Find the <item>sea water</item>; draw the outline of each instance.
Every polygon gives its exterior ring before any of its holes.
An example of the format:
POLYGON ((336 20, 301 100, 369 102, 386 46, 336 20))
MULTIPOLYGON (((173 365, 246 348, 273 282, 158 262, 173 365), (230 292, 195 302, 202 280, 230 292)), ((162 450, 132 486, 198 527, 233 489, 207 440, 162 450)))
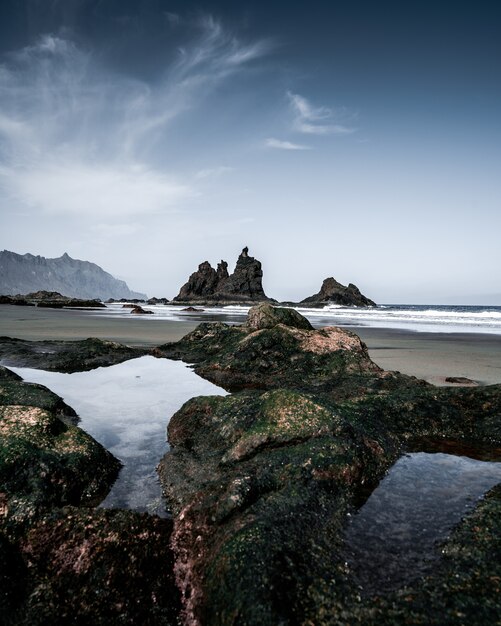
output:
POLYGON ((25 381, 44 385, 63 398, 68 405, 75 409, 81 420, 79 426, 98 441, 123 463, 119 476, 108 495, 101 505, 106 508, 126 508, 165 516, 165 505, 155 467, 168 449, 166 428, 171 417, 189 398, 200 395, 226 395, 225 391, 200 377, 182 362, 145 356, 111 366, 98 368, 90 371, 67 374, 28 368, 9 368, 18 373, 25 381))
MULTIPOLYGON (((414 331, 442 333, 465 332, 501 334, 501 306, 456 306, 434 305, 386 305, 364 308, 335 305, 327 305, 321 308, 294 307, 316 327, 332 325, 355 327, 365 326, 369 327, 402 329, 414 331)), ((196 308, 201 310, 193 312, 183 311, 185 307, 173 305, 140 305, 146 310, 151 311, 154 315, 131 315, 130 310, 116 303, 107 305, 107 309, 99 309, 89 313, 92 315, 110 317, 126 317, 131 320, 146 319, 152 322, 157 320, 188 321, 221 321, 232 324, 243 323, 250 307, 242 306, 210 307, 206 309, 202 306, 196 308)))

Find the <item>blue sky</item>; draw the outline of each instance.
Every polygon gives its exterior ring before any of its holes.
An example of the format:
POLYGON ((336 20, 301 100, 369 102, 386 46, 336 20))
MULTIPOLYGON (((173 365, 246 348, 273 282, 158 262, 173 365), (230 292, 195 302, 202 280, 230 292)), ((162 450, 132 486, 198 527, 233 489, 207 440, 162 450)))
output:
POLYGON ((501 25, 501 10, 495 2, 324 2, 193 2, 93 0, 3 0, 0 6, 0 248, 55 257, 65 253, 96 262, 135 289, 171 298, 200 261, 227 259, 231 267, 244 244, 263 262, 265 290, 276 299, 300 299, 317 291, 326 276, 353 283, 377 302, 501 302, 499 233, 501 225, 501 25))

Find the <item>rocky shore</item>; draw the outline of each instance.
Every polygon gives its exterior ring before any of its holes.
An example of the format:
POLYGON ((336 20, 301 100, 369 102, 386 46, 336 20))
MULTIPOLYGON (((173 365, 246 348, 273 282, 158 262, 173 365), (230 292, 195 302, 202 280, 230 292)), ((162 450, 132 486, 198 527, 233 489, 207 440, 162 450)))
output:
POLYGON ((495 489, 470 518, 465 519, 443 548, 445 556, 431 577, 383 597, 362 597, 343 556, 341 533, 348 512, 355 510, 361 488, 376 484, 403 451, 418 448, 423 438, 465 440, 495 447, 501 446, 501 386, 467 389, 439 389, 414 378, 381 370, 369 359, 365 345, 354 335, 337 328, 313 330, 300 315, 263 305, 251 311, 246 325, 203 324, 177 343, 159 347, 163 355, 195 363, 195 371, 234 393, 226 398, 193 398, 171 420, 168 430, 172 450, 163 458, 159 472, 174 513, 173 547, 177 583, 183 595, 183 617, 186 624, 350 624, 457 623, 458 616, 470 623, 489 623, 499 611, 499 559, 491 559, 492 552, 499 556, 501 519, 496 516, 501 504, 499 489, 495 489), (480 546, 471 530, 478 522, 483 531, 480 546))
MULTIPOLYGON (((0 607, 14 624, 69 622, 78 614, 81 623, 121 623, 215 625, 335 624, 494 624, 498 620, 501 571, 501 490, 496 486, 451 534, 441 549, 443 556, 430 574, 395 591, 367 597, 359 587, 346 559, 342 533, 348 516, 405 451, 419 451, 426 443, 460 442, 488 447, 492 458, 501 459, 501 385, 439 388, 410 376, 383 370, 370 359, 366 345, 353 333, 335 327, 315 329, 297 311, 262 304, 251 309, 243 326, 204 322, 179 341, 160 345, 148 352, 160 358, 181 359, 194 365, 195 372, 231 392, 231 396, 191 398, 172 418, 167 431, 171 450, 159 463, 159 475, 173 515, 172 521, 126 511, 103 511, 92 508, 100 491, 110 483, 118 468, 117 461, 77 427, 74 412, 59 398, 39 385, 28 385, 4 367, 0 371, 0 427, 6 436, 0 452, 0 558, 5 564, 0 607), (22 462, 24 474, 13 471, 22 462)), ((118 362, 147 352, 105 341, 57 342, 26 342, 0 338, 1 362, 62 371, 75 371, 118 362)))

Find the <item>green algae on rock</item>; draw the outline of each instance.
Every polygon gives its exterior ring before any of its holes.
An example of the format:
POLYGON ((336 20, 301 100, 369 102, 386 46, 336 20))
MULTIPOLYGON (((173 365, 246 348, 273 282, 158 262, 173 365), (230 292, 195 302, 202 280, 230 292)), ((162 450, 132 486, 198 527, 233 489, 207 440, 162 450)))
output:
MULTIPOLYGON (((361 488, 376 484, 403 451, 422 437, 455 438, 500 446, 501 386, 439 389, 414 378, 381 370, 370 360, 366 348, 356 335, 338 328, 326 328, 319 331, 297 327, 297 320, 289 320, 280 310, 264 311, 262 307, 251 309, 249 318, 265 321, 236 327, 219 324, 202 324, 178 343, 160 346, 159 353, 194 363, 197 373, 237 393, 223 398, 194 398, 172 417, 168 430, 171 448, 158 467, 162 484, 175 516, 172 544, 176 556, 175 573, 183 598, 185 624, 274 624, 430 623, 442 603, 450 616, 461 613, 461 597, 453 590, 458 564, 437 575, 422 592, 420 620, 413 622, 415 606, 401 602, 398 609, 386 598, 375 598, 363 604, 343 556, 341 531, 347 514, 356 506, 361 488), (427 594, 437 602, 425 602, 427 594)), ((490 607, 498 602, 490 582, 484 599, 490 607)), ((480 556, 482 577, 490 573, 486 554, 480 556)), ((492 518, 492 534, 501 532, 501 518, 492 518)))
POLYGON ((73 408, 69 406, 57 395, 42 385, 33 383, 28 383, 18 384, 23 379, 6 368, 0 368, 0 406, 36 406, 48 410, 64 421, 76 425, 78 422, 78 417, 73 408), (11 373, 12 377, 2 376, 2 371, 11 373))
POLYGON ((116 478, 121 463, 91 437, 76 426, 59 418, 63 415, 75 413, 60 398, 42 386, 16 381, 0 383, 0 488, 6 498, 6 517, 20 519, 36 515, 39 510, 48 507, 91 502, 103 494, 116 478))
POLYGON ((61 407, 72 410, 43 386, 24 383, 18 376, 3 368, 0 372, 4 403, 0 407, 0 620, 5 625, 87 624, 158 624, 169 626, 177 623, 179 596, 174 584, 171 550, 169 546, 172 522, 132 511, 94 509, 90 506, 103 498, 118 473, 121 463, 91 437, 74 425, 63 422, 59 417, 61 407), (8 404, 11 399, 19 400, 19 404, 8 404))
POLYGON ((295 311, 262 304, 250 309, 247 323, 240 326, 232 326, 222 323, 203 323, 176 343, 165 344, 157 348, 156 355, 182 360, 195 364, 195 371, 200 375, 228 390, 251 389, 273 389, 282 387, 316 391, 336 391, 341 394, 349 388, 350 394, 355 384, 362 384, 365 389, 368 385, 367 378, 376 383, 391 378, 369 359, 367 347, 355 334, 336 327, 313 330, 309 322, 295 311))
POLYGON ((40 624, 137 624, 175 626, 179 610, 179 594, 174 583, 172 553, 168 544, 173 522, 145 514, 121 510, 67 508, 52 511, 38 520, 19 543, 19 553, 29 566, 26 576, 25 593, 17 597, 17 614, 13 623, 25 625, 40 624))

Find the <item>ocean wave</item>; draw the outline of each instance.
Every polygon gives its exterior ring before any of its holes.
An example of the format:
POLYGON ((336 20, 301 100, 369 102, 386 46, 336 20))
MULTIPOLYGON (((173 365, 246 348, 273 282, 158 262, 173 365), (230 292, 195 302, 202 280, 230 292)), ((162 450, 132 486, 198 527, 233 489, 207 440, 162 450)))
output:
MULTIPOLYGON (((438 332, 487 332, 501 334, 501 307, 484 307, 412 305, 384 305, 368 308, 347 307, 340 305, 328 305, 322 308, 300 307, 292 307, 308 318, 316 326, 323 325, 360 326, 407 329, 415 331, 438 332)), ((124 309, 121 304, 111 304, 104 310, 99 310, 94 314, 135 319, 186 321, 190 319, 194 321, 201 321, 205 318, 218 319, 232 323, 240 323, 245 317, 250 307, 243 305, 232 305, 213 307, 200 307, 203 311, 187 313, 182 305, 142 305, 145 310, 153 311, 154 315, 142 316, 132 316, 129 309, 124 309)))

